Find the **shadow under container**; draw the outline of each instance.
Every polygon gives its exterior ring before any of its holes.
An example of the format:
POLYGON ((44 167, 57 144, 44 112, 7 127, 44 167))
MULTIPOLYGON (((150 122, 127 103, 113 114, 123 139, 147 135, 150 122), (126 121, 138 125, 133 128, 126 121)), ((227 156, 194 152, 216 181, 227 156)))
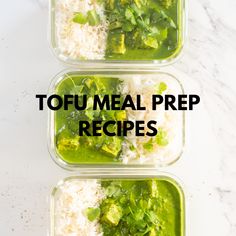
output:
POLYGON ((158 67, 171 64, 177 60, 184 46, 186 34, 186 13, 185 0, 170 0, 164 1, 160 0, 140 1, 122 1, 118 0, 112 1, 94 1, 88 0, 78 1, 50 0, 50 43, 55 56, 61 61, 69 65, 80 66, 94 66, 98 67, 104 65, 108 66, 137 67, 158 67), (111 3, 115 5, 110 6, 111 3))
POLYGON ((176 96, 183 93, 183 88, 179 81, 173 76, 165 72, 155 71, 147 71, 100 69, 92 70, 82 69, 77 70, 62 72, 53 79, 50 89, 49 94, 58 94, 62 96, 66 94, 80 94, 80 96, 87 94, 87 108, 83 111, 78 111, 72 106, 67 110, 49 111, 48 132, 48 145, 51 156, 56 163, 63 168, 69 170, 81 171, 100 170, 104 169, 145 168, 149 169, 167 166, 177 161, 180 157, 182 153, 185 139, 185 118, 183 111, 176 111, 170 110, 166 111, 163 104, 159 105, 156 110, 152 110, 152 96, 156 94, 162 94, 163 97, 169 94, 176 96), (78 128, 80 120, 88 120, 91 125, 93 120, 112 121, 117 122, 113 127, 116 132, 121 129, 124 123, 117 123, 129 120, 134 121, 135 126, 133 130, 127 133, 125 137, 121 136, 109 137, 102 132, 101 137, 78 136, 78 128), (146 110, 139 111, 128 108, 116 111, 109 110, 93 110, 93 101, 92 97, 96 94, 120 95, 122 101, 125 99, 126 95, 130 95, 137 106, 137 95, 140 95, 141 104, 146 107, 146 110), (135 130, 137 120, 144 120, 145 132, 147 132, 147 125, 150 120, 156 121, 156 128, 158 132, 155 137, 136 137, 135 130))

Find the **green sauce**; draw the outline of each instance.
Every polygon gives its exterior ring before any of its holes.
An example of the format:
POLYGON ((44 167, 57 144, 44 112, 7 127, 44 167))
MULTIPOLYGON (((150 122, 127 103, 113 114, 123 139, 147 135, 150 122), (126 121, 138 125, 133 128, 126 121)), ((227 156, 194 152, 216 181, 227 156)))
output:
POLYGON ((107 43, 106 58, 108 60, 152 60, 167 59, 177 54, 181 47, 182 41, 180 31, 181 33, 180 13, 180 0, 109 0, 105 1, 106 15, 109 23, 109 27, 107 43))
MULTIPOLYGON (((78 163, 82 164, 89 163, 113 163, 120 162, 119 157, 123 137, 109 137, 102 133, 102 136, 97 137, 89 136, 78 136, 78 124, 80 120, 90 121, 95 120, 117 120, 120 115, 123 115, 124 111, 93 111, 92 108, 88 108, 84 111, 76 111, 72 105, 68 110, 61 109, 55 112, 55 141, 56 151, 63 160, 68 163, 78 163)), ((65 94, 81 95, 78 99, 82 99, 82 94, 86 94, 89 102, 89 98, 96 94, 102 95, 109 94, 107 95, 115 94, 119 94, 118 88, 121 82, 118 78, 111 78, 95 76, 83 76, 69 75, 61 81, 57 86, 56 93, 61 96, 65 94)), ((117 127, 111 127, 115 129, 117 127)))
POLYGON ((105 190, 106 196, 103 200, 98 208, 94 209, 90 208, 88 212, 88 216, 91 221, 97 219, 102 228, 104 236, 137 236, 184 236, 184 219, 183 196, 181 190, 174 184, 164 179, 149 179, 147 180, 102 180, 102 186, 105 190))

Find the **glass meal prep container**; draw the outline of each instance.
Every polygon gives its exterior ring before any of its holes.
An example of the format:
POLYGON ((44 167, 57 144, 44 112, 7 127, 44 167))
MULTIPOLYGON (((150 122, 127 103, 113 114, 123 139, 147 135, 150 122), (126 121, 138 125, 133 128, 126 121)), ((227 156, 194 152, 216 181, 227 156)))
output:
POLYGON ((181 186, 171 177, 165 174, 160 174, 148 172, 138 172, 138 174, 133 173, 125 174, 105 174, 107 175, 97 174, 71 177, 59 182, 57 186, 53 189, 51 196, 50 219, 50 236, 75 235, 86 235, 103 236, 119 235, 166 236, 185 236, 185 197, 181 186))
POLYGON ((158 105, 156 111, 152 106, 152 96, 156 95, 164 97, 167 95, 176 95, 183 94, 183 88, 179 81, 174 77, 168 73, 157 71, 138 71, 124 70, 116 71, 109 69, 104 70, 98 69, 92 71, 83 69, 82 70, 66 71, 61 73, 54 78, 50 87, 49 95, 54 94, 62 96, 66 95, 78 95, 78 104, 83 110, 75 109, 75 106, 69 105, 68 110, 60 109, 56 111, 49 110, 48 135, 48 143, 49 151, 54 161, 63 168, 70 170, 77 170, 85 168, 102 168, 147 167, 149 168, 167 166, 175 162, 181 156, 184 144, 185 132, 184 111, 165 110, 164 104, 158 105), (101 107, 94 109, 94 97, 99 95, 101 100, 107 95, 107 106, 101 107), (120 108, 113 110, 109 107, 113 95, 119 103, 120 108), (122 107, 130 96, 135 107, 127 107, 122 109, 122 107), (137 110, 138 106, 145 107, 146 110, 137 110), (95 129, 99 129, 97 137, 93 133, 95 129), (85 131, 82 129, 85 124, 85 131), (86 108, 82 106, 86 103, 86 108))
POLYGON ((183 47, 186 32, 185 31, 185 0, 106 0, 102 1, 96 0, 51 0, 50 5, 50 28, 51 46, 56 56, 62 61, 68 64, 77 65, 82 63, 91 64, 104 63, 104 62, 115 65, 119 64, 136 66, 145 65, 165 65, 170 63, 178 57, 183 47))

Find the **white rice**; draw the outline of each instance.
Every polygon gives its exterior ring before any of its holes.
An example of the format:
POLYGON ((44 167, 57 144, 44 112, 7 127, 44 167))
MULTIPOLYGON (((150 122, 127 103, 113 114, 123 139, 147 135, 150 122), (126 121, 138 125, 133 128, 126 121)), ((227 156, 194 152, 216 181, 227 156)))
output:
POLYGON ((97 182, 97 180, 86 180, 72 179, 66 181, 58 188, 54 197, 54 231, 54 236, 102 236, 103 234, 97 220, 90 222, 85 214, 86 209, 89 207, 95 208, 98 207, 101 201, 105 196, 102 190, 100 183, 97 182))
POLYGON ((106 47, 107 33, 108 24, 105 17, 104 12, 104 4, 99 4, 93 0, 56 0, 55 13, 56 37, 57 46, 60 52, 64 57, 68 57, 71 59, 91 59, 89 60, 103 59, 105 54, 106 47), (73 23, 74 12, 79 12, 86 15, 89 10, 95 10, 99 15, 101 19, 101 23, 96 26, 90 26, 88 23, 84 24, 73 23))
MULTIPOLYGON (((127 109, 127 114, 128 120, 134 121, 139 120, 145 121, 145 124, 151 120, 157 121, 156 129, 160 128, 167 132, 168 145, 164 146, 160 146, 155 142, 153 142, 154 146, 152 151, 146 151, 142 144, 149 142, 150 137, 146 136, 142 137, 137 137, 134 130, 128 133, 128 135, 123 143, 121 158, 124 164, 157 164, 164 165, 173 161, 177 158, 181 151, 183 140, 182 130, 183 126, 183 113, 180 111, 171 111, 173 110, 166 111, 164 108, 164 104, 159 105, 156 111, 152 110, 152 95, 157 94, 157 85, 164 81, 167 85, 167 89, 162 95, 168 94, 177 95, 183 93, 177 81, 173 82, 173 79, 164 78, 145 78, 142 76, 134 76, 133 78, 124 80, 121 90, 122 93, 131 95, 135 104, 136 102, 137 95, 141 95, 142 105, 144 105, 147 110, 141 111, 134 111, 130 109, 127 109), (129 148, 132 146, 136 149, 134 150, 129 148)), ((144 131, 148 131, 146 127, 144 131)))

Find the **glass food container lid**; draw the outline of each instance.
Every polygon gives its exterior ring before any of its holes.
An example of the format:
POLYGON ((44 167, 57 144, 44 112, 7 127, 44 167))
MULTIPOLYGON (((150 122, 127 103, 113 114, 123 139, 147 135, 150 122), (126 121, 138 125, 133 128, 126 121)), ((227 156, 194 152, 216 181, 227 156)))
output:
POLYGON ((145 167, 149 168, 165 166, 169 165, 177 160, 181 155, 184 143, 184 111, 165 110, 165 96, 177 96, 183 93, 183 89, 179 81, 170 74, 158 71, 154 72, 144 71, 127 71, 97 70, 93 71, 81 70, 60 73, 53 81, 50 88, 50 95, 56 95, 63 101, 55 100, 56 106, 60 101, 62 106, 59 110, 49 110, 49 131, 48 142, 49 150, 54 161, 62 167, 71 170, 78 170, 82 168, 104 168, 145 167), (153 108, 154 96, 159 103, 153 108), (70 104, 64 102, 69 99, 70 104), (163 97, 163 103, 160 102, 163 97))
POLYGON ((181 236, 185 236, 185 200, 183 191, 181 187, 173 178, 161 174, 139 173, 138 175, 130 174, 121 176, 117 175, 78 176, 68 178, 60 182, 54 189, 51 196, 51 236, 72 235, 92 235, 96 236, 105 235, 146 235, 153 236, 158 235, 181 236))
POLYGON ((94 0, 51 0, 51 45, 57 57, 61 60, 69 64, 78 64, 82 62, 91 63, 108 62, 113 65, 119 63, 138 65, 142 64, 151 65, 154 63, 158 65, 168 64, 179 55, 184 43, 185 31, 185 0, 108 0, 104 1, 94 0))

